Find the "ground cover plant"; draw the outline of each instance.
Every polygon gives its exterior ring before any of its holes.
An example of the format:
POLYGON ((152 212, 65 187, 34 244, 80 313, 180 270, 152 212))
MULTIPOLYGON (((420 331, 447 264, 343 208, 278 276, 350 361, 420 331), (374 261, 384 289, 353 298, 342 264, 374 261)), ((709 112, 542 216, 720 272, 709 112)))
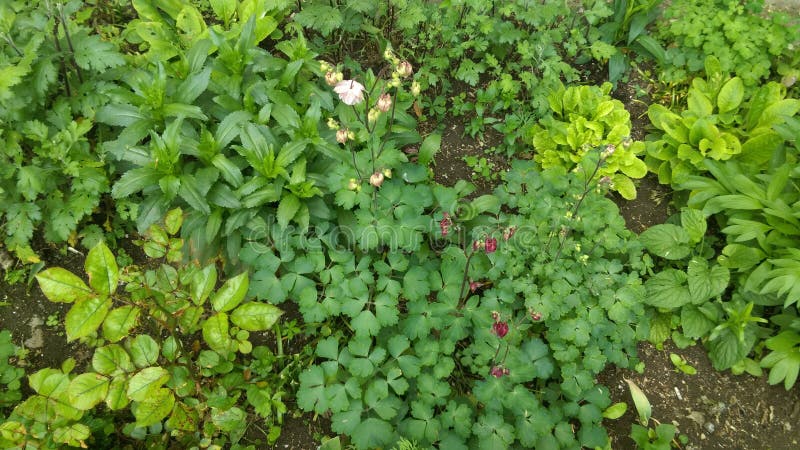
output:
MULTIPOLYGON (((327 448, 611 448, 604 424, 635 408, 641 418, 627 430, 640 448, 680 448, 687 443, 674 425, 653 420, 646 394, 630 381, 631 409, 596 380, 607 366, 645 371, 636 355, 637 342, 704 346, 715 368, 762 377, 794 390, 800 366, 797 137, 800 133, 796 79, 798 25, 782 15, 745 15, 761 2, 673 2, 664 9, 659 1, 366 1, 160 0, 61 2, 43 0, 0 5, 0 140, 0 230, 14 267, 52 302, 68 304, 62 325, 64 336, 91 356, 66 358, 58 367, 25 367, 25 352, 8 332, 0 332, 0 442, 4 447, 259 448, 276 443, 286 416, 303 413, 329 421, 327 448), (462 120, 464 133, 478 139, 497 132, 502 165, 489 153, 466 158, 494 187, 480 194, 468 180, 434 183, 446 118, 462 120), (637 183, 649 173, 673 191, 674 217, 637 235, 628 230, 616 203, 637 198, 637 183), (615 91, 637 65, 657 69, 652 95, 679 91, 672 102, 651 101, 642 117, 633 117, 615 91), (85 256, 84 275, 41 261, 39 249, 50 245, 85 256), (115 245, 128 233, 146 255, 134 263, 115 245), (708 16, 707 33, 696 34, 696 18, 708 16), (765 48, 760 31, 776 35, 777 44, 765 48)), ((675 369, 688 374, 694 369, 676 353, 675 369)))

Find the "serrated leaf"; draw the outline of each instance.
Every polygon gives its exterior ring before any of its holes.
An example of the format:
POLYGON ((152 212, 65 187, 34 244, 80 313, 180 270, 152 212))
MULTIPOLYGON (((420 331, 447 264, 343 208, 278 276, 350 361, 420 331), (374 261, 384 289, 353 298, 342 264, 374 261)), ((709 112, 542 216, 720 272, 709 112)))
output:
POLYGON ((707 229, 707 225, 705 216, 701 210, 686 208, 684 208, 681 213, 681 224, 683 228, 689 236, 692 243, 699 243, 703 238, 707 229))
POLYGON ((211 304, 215 311, 224 312, 232 310, 242 302, 246 295, 249 287, 249 280, 247 272, 242 273, 226 281, 223 285, 211 298, 211 304))
POLYGON ((109 384, 109 379, 102 375, 95 373, 86 373, 76 376, 70 383, 68 390, 69 395, 72 406, 82 411, 86 411, 91 409, 105 399, 108 392, 109 384))
POLYGON ((104 320, 102 328, 104 337, 110 342, 117 342, 128 335, 133 327, 135 327, 140 313, 140 309, 134 306, 128 305, 110 311, 104 320))
POLYGON ((665 269, 647 280, 645 284, 647 291, 646 303, 652 306, 670 309, 682 306, 691 302, 692 298, 687 285, 687 276, 684 272, 673 269, 665 269))
POLYGON ((169 372, 165 369, 161 367, 148 367, 140 371, 130 378, 126 393, 129 399, 140 402, 152 397, 170 378, 169 372))
POLYGON ((104 296, 109 296, 114 294, 116 290, 119 277, 119 272, 115 257, 102 240, 89 251, 85 263, 85 269, 89 277, 89 283, 94 290, 104 296))
POLYGON ((249 302, 239 306, 231 315, 231 321, 240 328, 249 331, 262 331, 271 329, 283 313, 280 309, 273 305, 265 303, 249 302))
POLYGON ((191 283, 191 297, 193 302, 197 305, 202 305, 211 293, 216 285, 217 279, 217 271, 213 264, 210 264, 194 274, 191 283))
POLYGON ((135 368, 131 361, 130 355, 118 344, 112 344, 96 349, 92 359, 92 366, 95 371, 104 375, 115 375, 133 371, 135 368))
POLYGON ((65 317, 65 328, 68 342, 93 334, 103 322, 112 304, 111 299, 107 297, 91 297, 76 301, 65 317))
POLYGON ((278 207, 277 214, 278 225, 283 229, 287 227, 289 223, 295 216, 301 205, 300 201, 294 194, 288 194, 283 196, 278 207))
POLYGON ((229 327, 228 317, 226 313, 220 312, 208 318, 204 323, 202 329, 203 338, 212 350, 222 354, 227 353, 231 343, 231 338, 228 333, 229 327))
POLYGON ((647 250, 658 256, 666 259, 675 260, 681 259, 689 255, 691 249, 688 245, 690 238, 689 234, 682 228, 678 226, 670 224, 662 224, 651 227, 639 235, 640 240, 647 250))
POLYGON ((125 198, 130 196, 148 187, 153 186, 158 184, 162 176, 162 174, 153 169, 147 167, 143 167, 130 170, 122 175, 112 188, 112 197, 116 199, 125 198))
POLYGON ((92 294, 92 292, 89 288, 81 279, 64 268, 57 267, 44 270, 35 276, 44 295, 51 301, 56 302, 71 303, 79 299, 84 298, 92 294))
POLYGON ((698 257, 690 259, 687 271, 688 277, 688 285, 690 293, 692 297, 692 303, 698 304, 723 293, 727 287, 730 279, 730 274, 728 269, 716 264, 709 269, 707 260, 698 257))
POLYGON ((137 427, 145 427, 156 424, 169 415, 174 405, 175 399, 173 393, 168 389, 162 388, 157 389, 150 393, 149 397, 145 400, 136 404, 132 409, 135 418, 137 427))
POLYGON ((135 365, 140 368, 147 367, 153 365, 157 362, 160 350, 160 347, 154 339, 148 335, 142 334, 143 335, 138 335, 129 342, 130 354, 135 365))

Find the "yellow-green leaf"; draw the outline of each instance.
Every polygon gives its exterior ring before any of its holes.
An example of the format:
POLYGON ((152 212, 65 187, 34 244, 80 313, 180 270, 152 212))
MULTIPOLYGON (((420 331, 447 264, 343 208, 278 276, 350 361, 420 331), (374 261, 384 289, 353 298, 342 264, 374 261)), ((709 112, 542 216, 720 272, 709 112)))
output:
POLYGON ((111 299, 107 297, 91 297, 79 300, 75 303, 67 314, 65 320, 65 329, 68 341, 72 341, 89 335, 96 331, 103 322, 112 304, 111 299))
POLYGON ((71 303, 79 299, 85 298, 92 294, 90 288, 77 276, 65 269, 58 267, 44 270, 35 276, 43 293, 51 301, 56 302, 71 303))
POLYGON ((89 277, 89 282, 93 289, 103 295, 112 295, 116 290, 119 277, 118 267, 113 254, 102 241, 89 251, 85 264, 85 269, 89 277))

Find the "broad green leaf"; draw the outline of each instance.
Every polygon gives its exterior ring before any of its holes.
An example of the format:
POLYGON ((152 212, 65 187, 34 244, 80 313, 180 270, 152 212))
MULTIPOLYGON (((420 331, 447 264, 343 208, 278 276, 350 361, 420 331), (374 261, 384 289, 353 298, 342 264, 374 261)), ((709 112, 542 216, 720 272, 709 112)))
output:
POLYGON ((226 312, 232 310, 242 302, 248 290, 249 284, 249 280, 247 272, 242 273, 226 281, 223 285, 211 298, 211 303, 214 310, 221 312, 226 312))
POLYGON ((627 410, 628 405, 624 402, 620 402, 612 405, 607 408, 603 411, 602 416, 607 419, 614 420, 620 418, 627 410))
POLYGON ((741 103, 744 97, 745 90, 743 81, 738 77, 734 77, 725 83, 720 90, 717 99, 717 104, 720 113, 724 113, 735 110, 741 103))
POLYGON ((670 309, 677 308, 691 302, 692 298, 687 285, 687 276, 685 272, 673 269, 665 269, 647 280, 645 284, 647 291, 646 303, 652 306, 670 309))
POLYGON ((356 428, 352 437, 357 448, 382 448, 392 441, 394 434, 394 430, 390 424, 382 420, 375 418, 370 418, 361 422, 356 428))
POLYGON ((133 371, 135 368, 131 361, 130 355, 119 344, 112 344, 96 349, 92 359, 92 366, 95 371, 104 375, 115 375, 133 371))
POLYGON ((71 381, 68 390, 71 403, 75 408, 86 411, 91 409, 106 398, 109 386, 109 379, 102 375, 90 372, 79 375, 71 381))
POLYGON ((193 302, 198 306, 203 304, 216 286, 217 278, 217 272, 214 265, 210 264, 194 274, 191 283, 191 297, 193 302))
POLYGON ((142 167, 126 171, 114 185, 112 191, 112 197, 116 199, 126 198, 144 189, 158 184, 162 174, 154 169, 147 167, 142 167))
POLYGON ((65 329, 67 336, 67 340, 71 342, 76 339, 87 336, 95 332, 103 322, 112 304, 111 299, 107 297, 95 297, 78 300, 66 315, 65 322, 65 329))
POLYGON ((233 323, 240 328, 249 331, 262 331, 270 329, 276 323, 278 319, 283 313, 280 309, 275 306, 265 303, 249 302, 241 305, 233 311, 230 318, 233 323))
POLYGON ((176 235, 180 229, 182 225, 183 221, 183 212, 180 208, 176 208, 169 211, 166 215, 164 220, 165 226, 166 231, 171 235, 176 235))
POLYGON ((162 388, 155 390, 144 400, 135 404, 132 409, 136 422, 136 427, 144 427, 156 424, 169 415, 173 408, 175 400, 173 393, 168 389, 162 388))
POLYGON ((94 290, 104 296, 109 296, 114 294, 116 290, 119 277, 119 270, 114 255, 102 241, 94 247, 88 253, 85 264, 85 269, 89 277, 89 283, 94 290))
POLYGON ((729 328, 725 328, 716 336, 708 342, 708 348, 709 356, 715 369, 721 371, 729 368, 746 356, 743 345, 740 345, 737 335, 729 328))
POLYGON ((418 162, 423 165, 427 165, 433 161, 436 154, 439 150, 441 146, 441 134, 437 133, 432 133, 425 138, 420 146, 418 154, 418 162))
POLYGON ((277 220, 279 225, 283 230, 287 227, 290 221, 294 218, 301 206, 300 200, 294 194, 285 194, 281 200, 277 212, 277 220))
POLYGON ((681 327, 685 336, 692 339, 699 339, 705 337, 714 328, 715 323, 706 317, 700 310, 693 306, 686 306, 681 309, 681 327))
POLYGON ((52 433, 52 438, 54 442, 68 445, 74 447, 81 447, 86 445, 84 441, 88 439, 91 435, 91 430, 87 425, 79 423, 75 423, 70 425, 56 428, 52 433))
POLYGON ((692 303, 698 304, 722 294, 727 287, 730 279, 730 274, 728 269, 722 266, 716 264, 709 268, 706 260, 699 257, 695 257, 690 260, 687 271, 689 291, 692 297, 692 303))
POLYGON ((641 389, 631 380, 625 379, 629 387, 634 404, 639 415, 639 420, 642 425, 647 426, 652 413, 652 407, 647 397, 641 389))
POLYGON ((696 209, 684 208, 681 213, 681 225, 688 235, 691 243, 697 243, 701 241, 705 235, 707 228, 706 218, 702 211, 696 209))
POLYGON ((81 279, 67 270, 59 267, 44 270, 35 276, 43 293, 51 301, 56 302, 71 303, 77 300, 92 295, 92 292, 81 279))
POLYGON ((130 378, 128 383, 127 394, 129 399, 140 402, 145 401, 149 398, 163 385, 169 380, 170 376, 168 371, 161 367, 149 367, 140 371, 130 378))
POLYGON ((104 320, 102 325, 103 335, 109 342, 117 342, 128 335, 132 329, 136 326, 140 312, 140 308, 134 306, 128 305, 110 311, 104 320))
POLYGON ((100 108, 96 114, 96 121, 102 123, 113 126, 127 127, 139 120, 146 120, 147 118, 140 111, 138 107, 126 104, 109 104, 100 108))
POLYGON ((231 346, 231 338, 229 335, 229 325, 227 313, 221 312, 208 318, 204 323, 202 329, 203 338, 211 349, 219 353, 225 354, 231 346))
POLYGON ((678 226, 670 224, 662 224, 651 227, 639 235, 640 240, 647 250, 662 258, 673 260, 681 259, 689 255, 691 249, 688 245, 690 237, 686 230, 678 226))
POLYGON ((229 433, 235 430, 245 428, 246 413, 241 409, 237 407, 233 407, 226 410, 220 410, 216 408, 212 408, 211 417, 212 422, 221 430, 229 433))
POLYGON ((209 215, 211 211, 210 207, 201 191, 196 178, 191 175, 185 174, 180 177, 181 182, 178 194, 194 209, 200 211, 205 215, 209 215))
POLYGON ((130 354, 135 365, 140 368, 144 368, 156 364, 159 355, 160 349, 159 345, 153 338, 146 334, 142 334, 129 341, 130 354))

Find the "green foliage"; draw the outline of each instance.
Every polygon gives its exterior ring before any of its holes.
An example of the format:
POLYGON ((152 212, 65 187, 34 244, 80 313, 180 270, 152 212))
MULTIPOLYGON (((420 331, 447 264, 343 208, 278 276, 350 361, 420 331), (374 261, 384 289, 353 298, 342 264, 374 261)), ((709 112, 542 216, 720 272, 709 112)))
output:
POLYGON ((776 152, 783 151, 784 142, 793 139, 790 129, 798 130, 797 122, 794 118, 800 108, 800 100, 784 98, 787 90, 779 84, 771 82, 761 86, 749 96, 741 77, 727 77, 718 58, 708 57, 705 65, 706 79, 695 78, 688 92, 686 109, 677 114, 658 104, 649 105, 648 115, 652 123, 661 133, 651 136, 647 143, 647 163, 650 170, 658 174, 660 183, 676 186, 687 181, 689 176, 706 173, 706 161, 724 161, 733 159, 752 166, 757 170, 766 166, 776 152))
POLYGON ((549 94, 547 98, 550 108, 550 115, 531 128, 532 142, 536 153, 534 158, 543 168, 560 167, 570 170, 574 168, 588 151, 599 146, 612 146, 613 149, 598 172, 598 176, 607 176, 613 189, 617 191, 626 199, 635 199, 636 190, 631 178, 642 178, 647 172, 647 166, 636 156, 644 152, 645 144, 641 142, 632 142, 630 138, 631 127, 630 116, 621 102, 610 97, 611 84, 607 83, 602 86, 571 86, 567 88, 561 86, 549 94))
POLYGON ((237 443, 246 432, 248 411, 254 413, 269 424, 279 423, 286 409, 281 400, 283 383, 266 365, 269 348, 252 346, 249 333, 271 330, 283 312, 273 305, 247 299, 248 277, 246 272, 229 279, 217 288, 216 266, 180 265, 182 240, 174 236, 181 228, 182 212, 175 209, 168 214, 165 226, 152 223, 146 235, 146 252, 167 255, 164 264, 143 271, 134 266, 119 268, 110 250, 102 243, 93 248, 86 257, 85 268, 89 284, 62 268, 49 268, 36 275, 43 292, 50 300, 72 304, 64 324, 68 340, 78 339, 94 348, 91 364, 84 373, 73 373, 75 360, 67 360, 60 370, 47 368, 30 375, 27 382, 35 393, 16 406, 3 426, 0 442, 5 446, 32 445, 56 449, 60 444, 84 446, 96 439, 109 439, 108 434, 116 427, 124 428, 128 437, 155 444, 164 441, 158 432, 148 436, 148 427, 166 428, 177 445, 187 446, 204 441, 217 444, 237 443), (102 417, 115 424, 110 428, 95 429, 94 415, 99 413, 100 404, 107 410, 102 417), (203 336, 190 347, 188 343, 197 335, 203 336))
POLYGON ((0 393, 0 419, 4 420, 7 416, 7 408, 16 404, 21 398, 21 394, 20 390, 21 386, 20 380, 24 377, 25 373, 23 369, 15 365, 14 361, 18 356, 19 349, 11 342, 11 334, 7 329, 0 331, 0 385, 3 385, 3 389, 0 393))
POLYGON ((800 60, 800 54, 796 50, 799 24, 786 12, 763 12, 763 0, 752 1, 744 3, 737 0, 719 0, 700 2, 689 0, 671 1, 664 13, 664 24, 658 28, 658 38, 663 42, 675 43, 666 53, 667 64, 663 66, 662 79, 669 82, 686 80, 694 73, 701 71, 707 55, 719 59, 723 73, 733 73, 742 80, 745 86, 755 87, 777 74, 797 77, 797 64, 800 60))
POLYGON ((428 225, 412 231, 414 239, 401 237, 396 245, 378 233, 378 253, 370 240, 356 241, 356 251, 325 245, 324 252, 330 260, 319 273, 322 289, 307 284, 295 295, 306 322, 344 321, 352 332, 336 332, 316 344, 317 363, 301 374, 298 405, 307 411, 332 412, 332 431, 351 436, 355 448, 389 447, 402 436, 423 446, 437 444, 451 448, 483 448, 519 445, 603 446, 607 437, 599 425, 603 412, 610 404, 607 391, 594 385, 593 378, 609 362, 627 366, 636 336, 646 334, 646 326, 638 329, 634 319, 640 314, 644 290, 636 272, 644 268, 637 245, 630 240, 615 206, 579 177, 554 168, 540 174, 532 162, 517 162, 493 196, 484 196, 458 208, 459 189, 387 180, 377 193, 376 211, 394 210, 396 218, 382 214, 373 218, 366 208, 355 211, 357 225, 350 230, 354 236, 365 236, 361 217, 379 221, 382 230, 411 225, 409 218, 427 214, 428 225), (511 330, 503 337, 491 330, 501 321, 511 330), (465 232, 472 238, 461 246, 455 235, 465 232), (581 423, 575 433, 567 424, 569 417, 581 423), (499 213, 499 204, 507 204, 515 214, 499 213), (419 210, 409 215, 397 215, 413 204, 419 210), (582 210, 576 207, 574 196, 582 196, 582 210), (435 231, 427 231, 434 220, 440 224, 435 231), (560 229, 571 231, 556 239, 560 229), (581 216, 570 220, 568 212, 581 216), (498 216, 481 215, 486 210, 498 216))
POLYGON ((29 246, 34 233, 41 228, 47 241, 58 242, 75 239, 76 230, 92 214, 109 185, 104 153, 96 145, 97 138, 102 135, 95 123, 95 113, 108 101, 116 76, 115 68, 125 63, 115 44, 91 32, 86 22, 91 10, 84 8, 83 2, 74 0, 63 4, 46 1, 9 1, 0 5, 0 36, 5 42, 0 53, 0 196, 0 228, 3 243, 24 262, 38 262, 38 257, 29 246))

